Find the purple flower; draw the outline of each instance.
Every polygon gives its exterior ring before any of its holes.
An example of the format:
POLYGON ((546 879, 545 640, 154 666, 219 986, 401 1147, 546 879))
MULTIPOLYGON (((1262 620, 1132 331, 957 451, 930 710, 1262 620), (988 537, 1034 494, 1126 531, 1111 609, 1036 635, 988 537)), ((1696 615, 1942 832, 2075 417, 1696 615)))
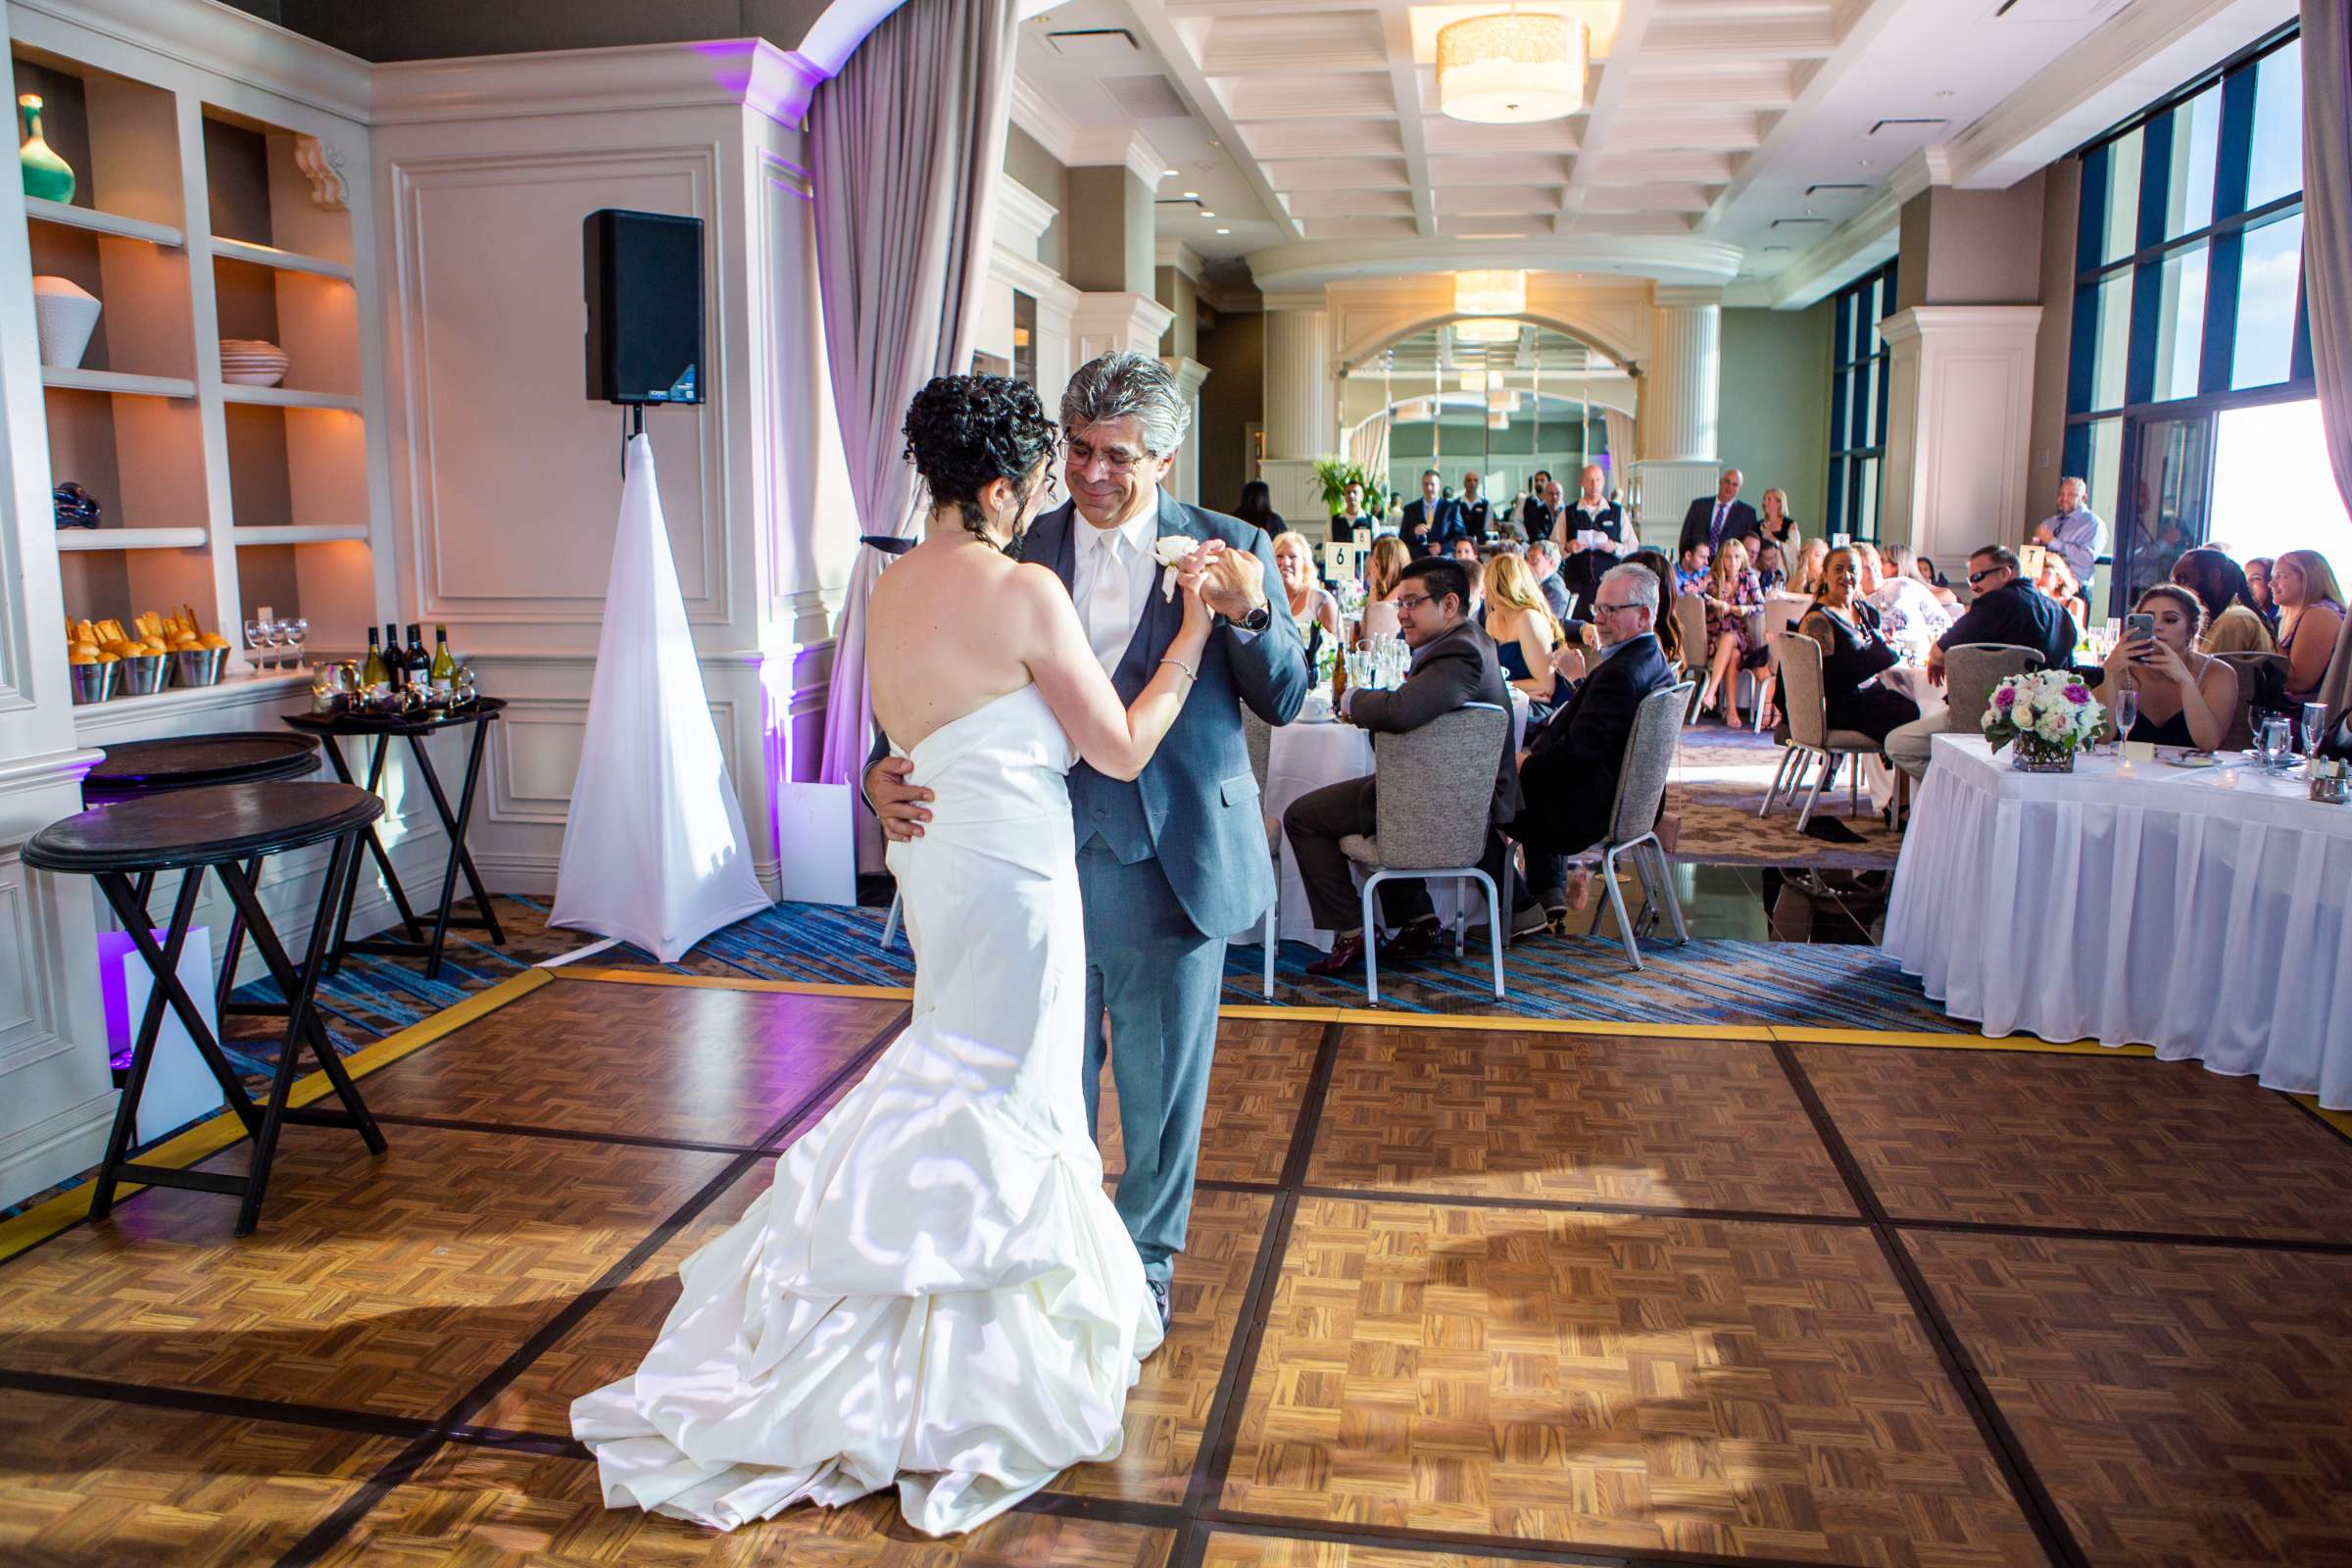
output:
POLYGON ((2005 686, 1996 690, 1992 695, 1992 701, 1995 706, 2006 709, 2014 705, 2017 695, 2015 689, 2005 686))
POLYGON ((2074 683, 2065 687, 2063 696, 2071 703, 2079 705, 2088 703, 2090 696, 2088 689, 2080 683, 2074 683))

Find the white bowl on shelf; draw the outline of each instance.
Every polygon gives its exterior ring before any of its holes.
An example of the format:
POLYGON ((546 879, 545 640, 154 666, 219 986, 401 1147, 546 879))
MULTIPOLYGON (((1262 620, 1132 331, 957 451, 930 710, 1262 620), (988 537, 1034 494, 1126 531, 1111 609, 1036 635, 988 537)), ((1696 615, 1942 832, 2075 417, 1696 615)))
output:
POLYGON ((41 365, 65 368, 78 368, 102 310, 100 301, 70 279, 55 275, 40 275, 33 278, 36 313, 36 334, 41 365))

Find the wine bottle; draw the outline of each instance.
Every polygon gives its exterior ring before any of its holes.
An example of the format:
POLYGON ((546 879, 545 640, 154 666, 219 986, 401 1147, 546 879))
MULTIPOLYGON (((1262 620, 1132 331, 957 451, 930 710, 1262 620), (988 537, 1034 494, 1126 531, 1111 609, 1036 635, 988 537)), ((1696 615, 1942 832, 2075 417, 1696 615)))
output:
POLYGON ((386 685, 389 679, 387 668, 380 653, 378 631, 371 625, 368 631, 368 650, 361 670, 362 690, 367 691, 386 685))
POLYGON ((396 623, 385 623, 383 630, 383 662, 388 683, 395 691, 405 686, 407 673, 396 623))
POLYGON ((429 696, 431 657, 422 646, 419 623, 408 623, 408 640, 405 659, 408 683, 429 696))
POLYGON ((428 670, 430 701, 434 707, 448 708, 452 704, 456 687, 457 663, 448 647, 446 625, 436 624, 436 646, 428 670))

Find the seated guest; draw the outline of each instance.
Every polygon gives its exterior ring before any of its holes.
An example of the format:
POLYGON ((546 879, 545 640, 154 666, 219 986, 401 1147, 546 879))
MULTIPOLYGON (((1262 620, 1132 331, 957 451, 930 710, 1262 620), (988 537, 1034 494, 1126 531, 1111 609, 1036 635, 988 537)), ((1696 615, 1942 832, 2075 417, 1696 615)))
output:
POLYGON ((2272 558, 2256 557, 2247 562, 2244 568, 2253 604, 2275 635, 2279 618, 2278 610, 2272 592, 2271 578, 2275 563, 2272 558))
POLYGON ((2170 583, 2151 586, 2141 594, 2133 610, 2153 616, 2154 636, 2124 635, 2107 658, 2102 695, 2113 714, 2114 693, 2134 689, 2138 694, 2137 713, 2128 739, 2211 752, 2220 747, 2237 709, 2236 673, 2227 662, 2196 651, 2205 609, 2191 590, 2170 583))
POLYGON ((2088 620, 2087 604, 2082 594, 2079 581, 2065 556, 2052 549, 2045 554, 2034 585, 2039 591, 2061 605, 2080 626, 2088 620))
POLYGON ((1378 519, 1365 513, 1365 490, 1361 482, 1350 481, 1344 488, 1342 510, 1331 517, 1328 537, 1330 541, 1343 543, 1353 542, 1359 537, 1368 538, 1378 531, 1378 519))
MULTIPOLYGON (((1915 576, 1888 566, 1874 546, 1862 543, 1854 547, 1862 564, 1863 597, 1880 612, 1883 634, 1912 662, 1922 662, 1952 622, 1953 616, 1915 576)), ((1909 548, 1898 546, 1903 551, 1907 561, 1909 548)))
POLYGON ((1447 553, 1453 540, 1462 534, 1458 503, 1443 497, 1440 472, 1433 468, 1422 472, 1420 497, 1404 507, 1398 533, 1416 560, 1429 555, 1447 553))
POLYGON ((2272 590, 2280 612, 2278 651, 2287 656, 2286 699, 2296 707, 2314 701, 2333 654, 2344 619, 2343 596, 2328 561, 2313 550, 2293 550, 2277 557, 2271 575, 2272 590))
POLYGON ((1474 539, 1483 539, 1493 531, 1492 508, 1484 495, 1482 475, 1474 471, 1464 472, 1460 499, 1457 503, 1467 534, 1474 539))
POLYGON ((1766 540, 1759 545, 1755 571, 1760 589, 1767 597, 1783 588, 1788 580, 1785 560, 1778 545, 1766 540))
MULTIPOLYGON (((1942 684, 1946 649, 1970 645, 1992 644, 2031 648, 2041 655, 2045 669, 2069 666, 2080 636, 2076 622, 2062 607, 2022 580, 2017 554, 1998 545, 1982 547, 1970 556, 1968 579, 1975 598, 1927 657, 1927 674, 1932 683, 1942 684)), ((1887 737, 1884 746, 1890 762, 1916 780, 1925 776, 1932 750, 1932 736, 1944 728, 1941 715, 1906 724, 1887 737)))
POLYGON ((1763 608, 1763 592, 1755 573, 1748 567, 1745 539, 1728 538, 1698 589, 1705 601, 1708 635, 1707 679, 1699 703, 1703 710, 1711 697, 1726 725, 1737 729, 1741 723, 1736 702, 1739 670, 1762 668, 1768 651, 1758 640, 1752 647, 1747 616, 1763 608))
POLYGON ((1578 665, 1590 666, 1566 701, 1532 738, 1521 760, 1520 788, 1525 804, 1506 825, 1509 836, 1526 848, 1530 895, 1550 918, 1566 908, 1565 858, 1599 842, 1608 832, 1627 746, 1640 702, 1675 679, 1656 633, 1661 585, 1654 570, 1630 561, 1603 574, 1593 609, 1595 652, 1583 654, 1578 665))
POLYGON ((1245 483, 1233 515, 1262 528, 1271 537, 1284 533, 1286 526, 1284 520, 1271 506, 1269 485, 1265 481, 1253 479, 1245 483))
POLYGON ((1308 669, 1313 670, 1319 649, 1327 638, 1338 639, 1343 631, 1337 598, 1320 584, 1314 565, 1312 548, 1303 535, 1286 530, 1273 539, 1273 552, 1280 580, 1287 596, 1289 612, 1306 649, 1308 669))
POLYGON ((1758 539, 1760 543, 1778 545, 1784 562, 1792 562, 1800 552, 1803 544, 1803 536, 1795 520, 1787 514, 1787 496, 1784 490, 1774 486, 1763 493, 1758 539))
POLYGON ((1822 646, 1826 721, 1829 729, 1854 731, 1882 743, 1896 727, 1919 719, 1919 708, 1910 698, 1879 681, 1878 676, 1901 658, 1882 634, 1879 613, 1859 593, 1861 563, 1852 547, 1840 547, 1830 551, 1822 585, 1798 629, 1822 646))
POLYGON ((1524 554, 1527 566, 1553 616, 1563 622, 1569 619, 1574 606, 1572 593, 1563 580, 1558 546, 1548 538, 1530 541, 1524 554))
POLYGON ((1482 588, 1484 607, 1482 624, 1494 648, 1507 681, 1529 697, 1537 712, 1548 708, 1553 699, 1555 679, 1549 661, 1551 649, 1564 639, 1564 629, 1536 587, 1525 561, 1511 554, 1497 554, 1484 565, 1482 588))
POLYGON ((1471 587, 1471 596, 1467 618, 1482 622, 1484 614, 1483 594, 1483 562, 1478 543, 1465 535, 1452 540, 1447 555, 1462 566, 1471 587))
POLYGON ((1883 555, 1888 570, 1892 574, 1918 581, 1937 604, 1957 613, 1958 598, 1934 570, 1933 563, 1917 555, 1910 545, 1897 543, 1886 546, 1883 555))
POLYGON ((1396 534, 1386 534, 1374 539, 1365 562, 1365 584, 1368 602, 1388 603, 1400 585, 1404 568, 1410 564, 1411 557, 1405 544, 1396 534))
POLYGON ((1658 639, 1666 659, 1678 671, 1690 669, 1691 657, 1703 659, 1704 650, 1694 651, 1689 658, 1681 645, 1679 630, 1673 616, 1662 608, 1670 604, 1676 589, 1676 573, 1661 550, 1642 548, 1630 557, 1627 564, 1641 565, 1659 579, 1659 611, 1652 619, 1651 628, 1658 639))
POLYGON ((1519 520, 1528 540, 1551 537, 1557 518, 1557 508, 1552 500, 1553 482, 1548 471, 1540 469, 1531 476, 1528 495, 1521 507, 1519 520))
POLYGON ((2206 615, 2195 651, 2208 655, 2239 652, 2274 653, 2275 641, 2269 624, 2251 595, 2246 573, 2224 550, 2200 546, 2184 553, 2175 564, 2171 580, 2192 591, 2206 615))
MULTIPOLYGON (((1395 599, 1403 638, 1413 653, 1404 684, 1388 692, 1351 686, 1343 698, 1342 716, 1374 733, 1404 733, 1472 703, 1510 709, 1510 699, 1494 646, 1478 626, 1464 617, 1470 588, 1460 564, 1442 557, 1412 562, 1395 599)), ((1338 934, 1333 949, 1307 971, 1325 976, 1346 974, 1361 963, 1367 935, 1359 924, 1360 898, 1341 839, 1376 832, 1376 778, 1367 776, 1313 790, 1294 801, 1283 817, 1315 923, 1338 934)), ((1521 805, 1517 763, 1506 725, 1498 749, 1494 788, 1488 801, 1461 805, 1483 808, 1490 826, 1480 864, 1494 880, 1503 908, 1516 906, 1507 846, 1496 828, 1516 815, 1521 805)), ((1380 948, 1383 958, 1415 956, 1430 951, 1438 926, 1424 883, 1393 880, 1380 887, 1384 915, 1396 934, 1380 948)), ((1543 926, 1542 908, 1530 905, 1533 930, 1543 926)))
POLYGON ((1683 545, 1675 570, 1674 585, 1676 594, 1704 592, 1710 568, 1712 549, 1704 540, 1683 545))
POLYGON ((1810 600, 1820 584, 1822 570, 1830 547, 1825 539, 1816 538, 1805 541, 1791 569, 1788 590, 1810 600))

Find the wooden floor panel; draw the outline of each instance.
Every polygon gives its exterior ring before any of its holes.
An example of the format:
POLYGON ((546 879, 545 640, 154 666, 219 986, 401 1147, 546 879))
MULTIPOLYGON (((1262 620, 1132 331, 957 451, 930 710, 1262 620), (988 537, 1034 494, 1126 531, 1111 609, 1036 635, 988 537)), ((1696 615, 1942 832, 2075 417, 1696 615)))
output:
POLYGON ((2352 1145, 2251 1079, 2220 1077, 2192 1063, 2019 1054, 1851 1049, 1796 1047, 1798 1058, 1888 1213, 1896 1218, 2352 1243, 2352 1145))
POLYGON ((323 1561, 338 1568, 725 1568, 729 1565, 790 1565, 794 1568, 1161 1568, 1173 1534, 1142 1527, 1018 1513, 1006 1515, 965 1536, 936 1542, 913 1532, 901 1520, 894 1494, 871 1496, 842 1511, 798 1507, 777 1518, 722 1535, 671 1519, 604 1506, 594 1465, 577 1459, 451 1446, 433 1457, 409 1483, 393 1490, 323 1561))
POLYGON ((400 1440, 341 1433, 310 1427, 11 1391, 0 1398, 0 1562, 55 1568, 209 1568, 271 1562, 359 1490, 361 1482, 400 1451, 400 1440))
POLYGON ((1311 1186, 1422 1194, 1851 1216, 1852 1200, 1769 1046, 1384 1026, 1348 1029, 1306 1179, 1311 1186))
POLYGON ((1871 1234, 1850 1228, 1301 1200, 1222 1498, 1228 1508, 1309 1520, 1481 1534, 1568 1544, 1934 1568, 2044 1562, 2034 1537, 1871 1234))
POLYGON ((894 1002, 567 980, 541 988, 373 1075, 366 1083, 368 1102, 379 1111, 711 1144, 749 1145, 858 1054, 905 1007, 894 1002))
MULTIPOLYGON (((1322 1023, 1225 1018, 1220 1024, 1201 1134, 1198 1175, 1200 1179, 1271 1184, 1279 1180, 1324 1030, 1322 1023)), ((1098 1132, 1106 1171, 1116 1176, 1124 1167, 1116 1091, 1110 1067, 1105 1064, 1098 1132)))
POLYGON ((1902 1238, 2091 1561, 2103 1568, 2339 1568, 2352 1563, 2352 1258, 2214 1248, 1909 1232, 1902 1238))
MULTIPOLYGON (((155 1188, 0 1268, 0 1366, 431 1418, 521 1347, 532 1333, 726 1166, 726 1155, 393 1126, 385 1155, 369 1156, 353 1133, 300 1125, 286 1130, 258 1233, 234 1239, 234 1198, 155 1188)), ((242 1169, 250 1143, 223 1152, 212 1168, 242 1169)))
POLYGON ((1520 1568, 1520 1559, 1485 1555, 1444 1547, 1413 1549, 1348 1543, 1309 1541, 1217 1532, 1208 1537, 1200 1568, 1520 1568))

